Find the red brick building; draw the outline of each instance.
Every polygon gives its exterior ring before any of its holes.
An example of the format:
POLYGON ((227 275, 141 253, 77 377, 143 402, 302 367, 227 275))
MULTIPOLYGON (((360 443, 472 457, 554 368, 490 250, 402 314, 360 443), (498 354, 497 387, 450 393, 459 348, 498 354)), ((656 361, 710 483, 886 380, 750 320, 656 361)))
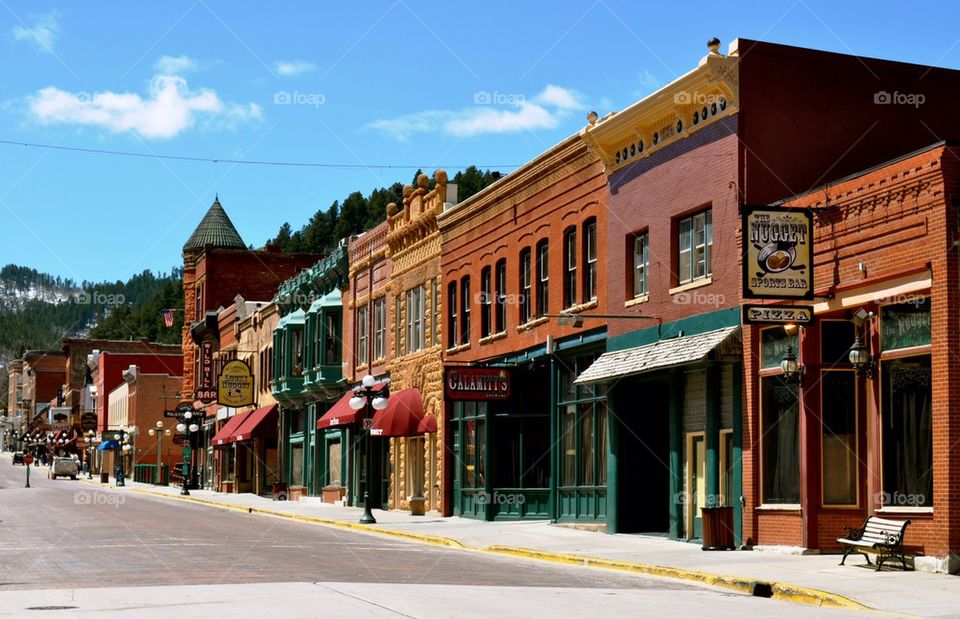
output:
POLYGON ((589 316, 606 313, 608 277, 603 232, 607 225, 606 181, 600 159, 575 134, 491 186, 437 216, 441 237, 442 327, 445 379, 445 453, 455 455, 445 460, 448 513, 490 520, 527 518, 575 521, 587 526, 603 522, 606 511, 606 410, 602 393, 572 385, 578 371, 586 368, 603 349, 606 320, 589 316))
MULTIPOLYGON (((123 372, 136 365, 140 372, 147 374, 163 374, 178 378, 182 376, 183 368, 183 356, 179 346, 144 342, 140 342, 144 352, 115 353, 108 350, 100 351, 95 350, 90 356, 91 373, 94 387, 94 405, 98 420, 98 433, 110 429, 117 429, 116 425, 110 426, 109 394, 124 381, 123 372)), ((175 398, 182 388, 178 387, 165 395, 170 398, 169 408, 173 408, 176 403, 175 398)))
POLYGON ((746 406, 744 428, 744 495, 749 509, 744 518, 744 536, 749 544, 796 546, 835 552, 844 526, 859 527, 867 514, 911 520, 905 539, 919 554, 917 566, 944 571, 960 570, 960 489, 954 481, 960 466, 960 412, 960 389, 952 378, 960 369, 955 352, 960 341, 957 238, 957 193, 960 188, 960 148, 940 143, 784 201, 782 205, 814 209, 815 321, 789 337, 781 327, 745 327, 746 406), (799 385, 783 381, 780 360, 785 343, 797 347, 804 374, 799 385), (851 362, 850 349, 861 343, 871 362, 858 370, 851 362))
POLYGON ((816 546, 796 535, 778 536, 779 526, 795 526, 793 494, 759 505, 746 487, 758 483, 758 472, 740 450, 755 450, 761 435, 740 431, 745 388, 754 380, 739 349, 742 278, 739 233, 740 206, 770 203, 877 164, 941 136, 957 136, 960 121, 950 104, 960 78, 958 72, 738 39, 725 57, 715 48, 690 72, 621 112, 591 122, 582 135, 603 161, 610 187, 606 250, 609 312, 637 316, 637 320, 610 319, 606 355, 577 382, 608 385, 612 440, 619 434, 619 491, 610 490, 621 503, 607 515, 608 531, 664 531, 681 540, 701 537, 701 507, 732 506, 737 539, 748 544, 758 544, 749 520, 763 532, 766 521, 772 536, 759 542, 816 546), (634 505, 629 500, 652 495, 661 499, 634 505), (653 520, 637 520, 637 514, 649 514, 653 520), (632 520, 615 519, 627 513, 632 520))

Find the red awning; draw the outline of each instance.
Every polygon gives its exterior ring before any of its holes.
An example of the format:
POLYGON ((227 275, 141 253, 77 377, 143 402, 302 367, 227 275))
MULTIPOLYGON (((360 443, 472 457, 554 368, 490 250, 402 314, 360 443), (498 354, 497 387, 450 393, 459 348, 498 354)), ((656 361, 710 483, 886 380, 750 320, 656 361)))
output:
POLYGON ((221 446, 230 442, 230 438, 251 413, 247 412, 234 415, 227 420, 211 441, 212 446, 221 446))
MULTIPOLYGON (((363 409, 356 411, 350 408, 349 401, 354 395, 354 389, 351 389, 326 412, 317 422, 317 429, 322 429, 353 424, 362 418, 363 409)), ((378 391, 384 387, 386 383, 375 384, 373 389, 378 391)))
POLYGON ((375 413, 372 434, 389 437, 414 436, 436 431, 436 420, 434 415, 424 415, 422 399, 419 389, 411 388, 398 391, 390 394, 387 408, 375 413))
POLYGON ((272 427, 275 435, 278 416, 277 412, 278 404, 272 404, 255 410, 245 416, 244 421, 240 424, 232 435, 228 437, 227 442, 252 440, 256 434, 261 434, 268 433, 272 427))

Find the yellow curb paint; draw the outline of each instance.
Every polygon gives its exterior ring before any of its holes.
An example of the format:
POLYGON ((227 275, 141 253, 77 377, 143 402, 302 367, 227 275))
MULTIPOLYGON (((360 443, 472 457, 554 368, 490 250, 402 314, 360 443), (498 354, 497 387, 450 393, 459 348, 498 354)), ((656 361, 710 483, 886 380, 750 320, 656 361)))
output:
POLYGON ((857 610, 871 610, 869 607, 844 596, 806 587, 733 576, 728 576, 672 567, 553 552, 517 547, 495 545, 484 547, 473 547, 451 538, 386 529, 381 527, 255 507, 250 507, 187 496, 176 495, 135 488, 134 492, 170 499, 189 501, 213 507, 288 519, 439 546, 489 554, 502 555, 581 566, 620 570, 643 574, 695 582, 728 589, 751 595, 757 586, 769 586, 775 599, 824 607, 857 610))

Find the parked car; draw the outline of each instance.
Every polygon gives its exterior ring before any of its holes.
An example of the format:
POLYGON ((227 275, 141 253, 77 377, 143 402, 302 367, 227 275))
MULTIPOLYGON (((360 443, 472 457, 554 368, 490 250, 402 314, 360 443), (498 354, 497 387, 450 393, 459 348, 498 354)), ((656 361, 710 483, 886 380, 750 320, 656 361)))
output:
POLYGON ((71 479, 76 480, 78 476, 78 466, 76 460, 68 457, 55 457, 52 463, 50 473, 50 478, 55 479, 61 476, 69 476, 71 479))
POLYGON ((18 464, 23 465, 25 464, 24 459, 24 453, 21 451, 17 451, 13 453, 12 462, 13 466, 18 464))

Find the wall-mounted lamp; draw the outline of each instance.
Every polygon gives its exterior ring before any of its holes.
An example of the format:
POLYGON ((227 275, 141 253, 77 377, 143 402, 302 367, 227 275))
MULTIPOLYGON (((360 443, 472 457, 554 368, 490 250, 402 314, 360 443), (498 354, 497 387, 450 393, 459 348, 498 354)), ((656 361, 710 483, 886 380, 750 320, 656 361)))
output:
POLYGON ((869 353, 868 349, 862 338, 858 335, 850 349, 848 359, 858 375, 862 375, 868 379, 872 379, 875 366, 875 360, 873 355, 869 353))
MULTIPOLYGON (((783 378, 787 383, 798 384, 802 382, 806 367, 800 364, 795 353, 792 345, 788 345, 782 358, 780 366, 783 374, 783 378)), ((798 325, 792 323, 788 323, 783 326, 785 333, 789 336, 793 336, 799 329, 798 325)))

